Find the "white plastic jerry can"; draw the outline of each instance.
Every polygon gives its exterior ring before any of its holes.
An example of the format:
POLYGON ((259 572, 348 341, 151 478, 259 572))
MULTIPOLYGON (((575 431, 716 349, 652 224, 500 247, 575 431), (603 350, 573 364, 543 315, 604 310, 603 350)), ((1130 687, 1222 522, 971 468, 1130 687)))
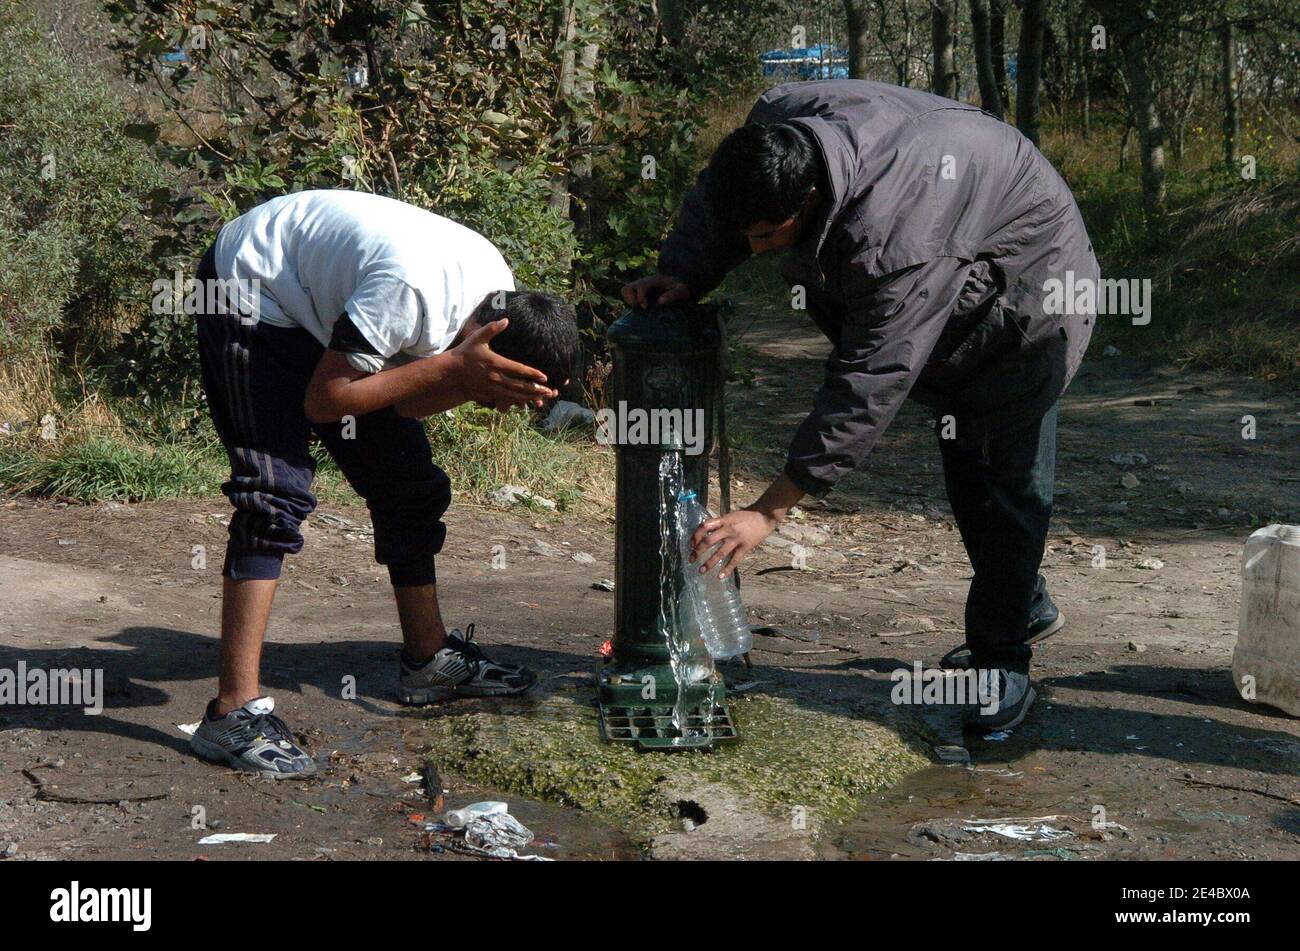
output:
POLYGON ((1245 543, 1242 571, 1243 583, 1238 638, 1233 657, 1233 677, 1239 693, 1248 701, 1262 703, 1278 708, 1294 716, 1300 716, 1300 526, 1273 524, 1254 532, 1245 543))

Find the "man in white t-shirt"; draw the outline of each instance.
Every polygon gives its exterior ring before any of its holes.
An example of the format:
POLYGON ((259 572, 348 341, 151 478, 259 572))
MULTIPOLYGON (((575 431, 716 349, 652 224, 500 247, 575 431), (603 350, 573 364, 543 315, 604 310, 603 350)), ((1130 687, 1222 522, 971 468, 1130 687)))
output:
POLYGON ((224 567, 219 688, 191 742, 199 756, 278 779, 314 774, 314 760, 300 749, 259 684, 260 652, 283 559, 303 547, 299 526, 313 510, 311 437, 319 439, 371 511, 377 562, 386 565, 393 585, 404 642, 399 664, 399 700, 414 704, 466 696, 497 696, 521 693, 534 685, 535 676, 520 666, 490 662, 473 638, 473 625, 447 632, 439 612, 434 561, 446 535, 441 518, 450 501, 449 479, 434 462, 420 419, 470 401, 506 412, 514 406, 540 406, 567 382, 578 345, 575 314, 564 300, 537 292, 516 290, 511 272, 495 246, 462 225, 399 201, 358 191, 305 191, 273 199, 226 224, 198 266, 197 280, 206 290, 198 332, 204 387, 214 425, 230 456, 232 475, 222 488, 234 506, 224 567))

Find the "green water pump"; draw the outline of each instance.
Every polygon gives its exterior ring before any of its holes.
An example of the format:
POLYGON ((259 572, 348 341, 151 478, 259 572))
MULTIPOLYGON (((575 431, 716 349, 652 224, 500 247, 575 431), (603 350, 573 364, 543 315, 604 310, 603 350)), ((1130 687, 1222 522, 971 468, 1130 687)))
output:
POLYGON ((616 552, 615 575, 616 624, 611 653, 597 672, 600 730, 605 741, 632 743, 642 749, 706 748, 739 738, 725 702, 725 682, 708 657, 690 659, 708 667, 707 677, 693 676, 680 684, 672 671, 670 643, 675 605, 680 604, 684 570, 674 545, 665 543, 661 525, 665 469, 682 472, 682 488, 694 490, 702 502, 707 502, 713 422, 721 394, 719 350, 721 334, 715 308, 694 306, 628 311, 608 329, 613 367, 605 435, 616 447, 616 552))

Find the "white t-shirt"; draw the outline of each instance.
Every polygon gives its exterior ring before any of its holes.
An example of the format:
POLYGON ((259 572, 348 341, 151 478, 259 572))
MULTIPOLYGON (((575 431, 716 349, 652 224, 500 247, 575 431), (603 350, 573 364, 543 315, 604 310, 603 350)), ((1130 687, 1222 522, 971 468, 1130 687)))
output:
POLYGON ((334 324, 344 311, 379 355, 348 354, 349 363, 367 373, 446 350, 473 310, 492 292, 515 289, 512 273, 497 249, 485 237, 444 217, 387 197, 346 190, 310 190, 274 198, 223 226, 216 244, 214 265, 219 278, 238 281, 242 310, 273 326, 299 326, 328 346, 334 324))

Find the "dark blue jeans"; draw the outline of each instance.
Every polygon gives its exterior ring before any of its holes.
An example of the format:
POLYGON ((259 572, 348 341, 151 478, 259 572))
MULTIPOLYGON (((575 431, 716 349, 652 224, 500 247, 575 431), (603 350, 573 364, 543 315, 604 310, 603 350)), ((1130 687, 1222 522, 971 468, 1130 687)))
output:
POLYGON ((965 610, 966 636, 974 667, 1028 671, 1032 650, 1026 643, 1030 620, 1039 611, 1054 610, 1039 572, 1052 512, 1058 407, 1054 405, 1044 416, 1026 425, 990 432, 977 429, 956 416, 956 439, 942 439, 942 418, 937 425, 947 494, 974 573, 965 610))
MULTIPOLYGON (((436 582, 434 559, 444 543, 446 528, 441 520, 451 500, 449 477, 435 464, 422 424, 389 408, 357 417, 347 432, 341 423, 311 424, 302 409, 307 386, 325 348, 305 330, 272 326, 230 314, 197 315, 202 380, 213 423, 230 459, 231 478, 221 487, 234 506, 223 574, 237 580, 279 578, 283 557, 302 550, 301 524, 317 504, 311 489, 317 463, 309 449, 313 435, 320 440, 369 509, 373 523, 376 561, 386 566, 394 586, 427 585, 436 582)), ((215 278, 210 253, 198 267, 199 281, 215 278)))

